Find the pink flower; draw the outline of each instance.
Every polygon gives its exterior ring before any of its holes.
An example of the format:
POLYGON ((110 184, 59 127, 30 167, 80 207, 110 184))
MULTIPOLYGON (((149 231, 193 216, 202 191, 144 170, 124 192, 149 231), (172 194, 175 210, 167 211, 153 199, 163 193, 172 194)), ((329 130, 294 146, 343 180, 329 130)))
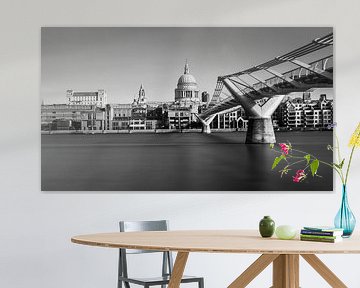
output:
POLYGON ((283 143, 279 143, 279 147, 280 146, 283 153, 283 154, 288 155, 289 151, 289 146, 287 144, 283 143))
POLYGON ((293 182, 298 183, 306 178, 306 175, 304 170, 300 169, 299 171, 298 169, 295 176, 293 176, 293 182))

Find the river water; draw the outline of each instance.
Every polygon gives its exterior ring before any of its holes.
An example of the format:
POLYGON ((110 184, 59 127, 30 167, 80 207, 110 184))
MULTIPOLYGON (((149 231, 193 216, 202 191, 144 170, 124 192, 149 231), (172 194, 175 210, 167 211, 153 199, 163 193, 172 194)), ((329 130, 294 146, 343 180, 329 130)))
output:
MULTIPOLYGON (((245 137, 245 132, 235 132, 231 133, 213 133, 209 135, 198 133, 141 134, 65 135, 42 135, 41 153, 42 191, 333 191, 333 170, 321 164, 317 173, 322 177, 309 177, 300 183, 292 183, 292 175, 288 175, 281 178, 279 173, 270 169, 276 154, 266 145, 244 145, 245 137)), ((332 153, 326 149, 327 145, 332 143, 332 132, 308 131, 310 132, 278 132, 276 135, 278 143, 289 141, 298 149, 314 154, 322 160, 332 162, 332 153)))

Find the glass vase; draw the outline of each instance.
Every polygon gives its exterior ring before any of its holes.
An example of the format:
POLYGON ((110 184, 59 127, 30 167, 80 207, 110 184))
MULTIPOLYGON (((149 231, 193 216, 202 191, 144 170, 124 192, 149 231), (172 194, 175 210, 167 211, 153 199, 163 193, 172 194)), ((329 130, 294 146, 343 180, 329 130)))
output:
POLYGON ((356 221, 355 217, 350 208, 348 202, 347 189, 346 185, 343 185, 342 190, 342 197, 341 206, 335 218, 334 223, 335 227, 337 228, 341 228, 344 230, 343 233, 343 238, 347 238, 351 236, 353 232, 355 227, 356 221))

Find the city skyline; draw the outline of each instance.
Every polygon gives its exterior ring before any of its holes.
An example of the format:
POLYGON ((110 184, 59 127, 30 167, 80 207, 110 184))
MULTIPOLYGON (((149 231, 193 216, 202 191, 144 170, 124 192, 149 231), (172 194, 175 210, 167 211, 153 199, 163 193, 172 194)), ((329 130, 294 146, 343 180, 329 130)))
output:
MULTIPOLYGON (((332 28, 311 27, 269 28, 252 27, 242 28, 154 28, 42 28, 42 79, 41 94, 47 105, 41 105, 41 156, 42 174, 41 183, 43 191, 290 191, 332 191, 333 170, 322 164, 318 173, 323 177, 315 180, 309 177, 295 186, 291 177, 284 177, 279 181, 271 169, 277 154, 269 148, 269 144, 290 142, 301 151, 307 151, 314 158, 333 163, 332 151, 325 148, 333 141, 334 103, 332 93, 334 72, 332 28), (216 85, 215 100, 209 103, 207 97, 201 97, 201 91, 208 91, 211 96, 216 85), (284 101, 291 92, 302 97, 299 101, 284 101), (218 103, 219 96, 227 97, 225 101, 218 103), (133 102, 134 94, 139 98, 133 102), (319 97, 323 93, 328 95, 319 97)), ((304 157, 293 170, 303 169, 310 176, 309 165, 304 157)))
MULTIPOLYGON (((100 89, 106 89, 109 99, 109 103, 131 103, 141 84, 145 87, 147 98, 151 101, 173 101, 177 80, 182 75, 186 58, 190 66, 190 73, 194 75, 199 85, 200 91, 207 91, 211 96, 216 83, 217 76, 229 73, 253 66, 310 41, 331 32, 332 28, 323 27, 271 28, 243 28, 239 27, 207 28, 137 28, 103 27, 99 28, 83 27, 47 27, 42 29, 42 72, 41 99, 45 104, 66 103, 66 90, 88 91, 100 89)), ((333 98, 332 89, 319 89, 314 91, 313 97, 317 98, 319 94, 324 93, 333 98)))

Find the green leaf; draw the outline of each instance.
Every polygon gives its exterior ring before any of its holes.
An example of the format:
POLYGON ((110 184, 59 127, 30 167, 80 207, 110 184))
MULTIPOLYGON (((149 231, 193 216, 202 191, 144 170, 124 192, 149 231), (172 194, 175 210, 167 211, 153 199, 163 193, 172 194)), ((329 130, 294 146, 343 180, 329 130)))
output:
POLYGON ((280 156, 275 158, 273 163, 272 166, 272 170, 279 164, 282 159, 285 159, 285 156, 283 154, 280 156))
POLYGON ((308 165, 311 159, 311 156, 308 154, 303 157, 307 160, 307 163, 308 165))
POLYGON ((312 175, 312 176, 316 176, 315 175, 317 172, 319 165, 319 160, 317 159, 315 159, 311 162, 310 167, 312 175))
POLYGON ((271 150, 272 149, 274 148, 274 144, 272 142, 270 145, 271 150))
POLYGON ((339 167, 341 170, 343 166, 345 161, 345 158, 344 158, 339 165, 339 167))
POLYGON ((340 164, 332 163, 332 165, 339 169, 343 169, 342 168, 344 164, 345 159, 343 159, 340 164))

